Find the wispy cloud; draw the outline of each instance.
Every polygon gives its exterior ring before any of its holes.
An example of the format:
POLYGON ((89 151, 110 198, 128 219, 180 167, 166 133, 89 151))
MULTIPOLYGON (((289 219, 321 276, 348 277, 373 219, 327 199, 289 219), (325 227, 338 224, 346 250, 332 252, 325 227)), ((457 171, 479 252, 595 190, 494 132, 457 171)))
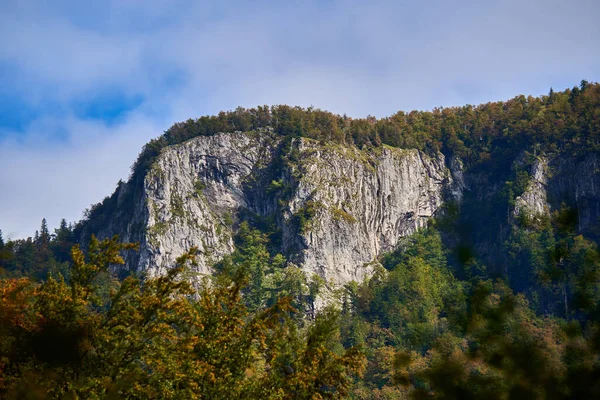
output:
POLYGON ((0 110, 0 229, 13 236, 31 235, 45 216, 55 226, 61 217, 76 221, 84 208, 110 194, 119 178, 126 178, 131 164, 146 141, 159 135, 174 122, 235 107, 285 103, 319 107, 354 116, 388 115, 396 111, 505 99, 520 93, 539 94, 577 84, 582 79, 599 80, 600 27, 596 22, 600 8, 595 0, 565 1, 453 2, 334 1, 209 3, 180 0, 85 2, 60 1, 51 3, 6 0, 0 7, 0 110))

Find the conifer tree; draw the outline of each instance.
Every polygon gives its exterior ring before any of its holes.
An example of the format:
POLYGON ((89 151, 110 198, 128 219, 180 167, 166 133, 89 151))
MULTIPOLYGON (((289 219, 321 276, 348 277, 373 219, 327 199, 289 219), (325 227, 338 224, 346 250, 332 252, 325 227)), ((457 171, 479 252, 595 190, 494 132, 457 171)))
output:
POLYGON ((40 234, 40 239, 41 243, 46 244, 50 243, 50 235, 46 220, 47 219, 43 218, 41 223, 40 234))
POLYGON ((64 262, 70 260, 70 251, 71 247, 75 244, 71 227, 67 223, 64 217, 61 221, 58 229, 55 229, 54 238, 52 242, 52 248, 54 256, 58 262, 64 262))

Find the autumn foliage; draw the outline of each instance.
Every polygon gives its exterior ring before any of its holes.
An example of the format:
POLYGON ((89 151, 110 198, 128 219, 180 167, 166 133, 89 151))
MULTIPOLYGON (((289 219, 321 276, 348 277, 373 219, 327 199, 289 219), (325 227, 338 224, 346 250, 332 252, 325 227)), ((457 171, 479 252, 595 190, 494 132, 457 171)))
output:
POLYGON ((188 265, 194 262, 195 248, 179 258, 177 264, 163 276, 141 280, 131 276, 120 282, 110 276, 111 266, 124 263, 119 252, 135 246, 119 243, 114 239, 100 241, 93 238, 86 256, 77 246, 72 249, 73 267, 70 281, 51 278, 40 284, 24 278, 0 280, 0 395, 4 398, 171 398, 194 399, 271 398, 275 399, 343 397, 347 394, 355 376, 361 375, 365 358, 357 348, 351 348, 337 352, 331 350, 330 343, 336 340, 338 315, 332 309, 300 327, 291 317, 297 312, 290 304, 290 298, 283 297, 270 307, 251 314, 242 299, 242 289, 246 283, 243 274, 229 280, 222 279, 197 290, 180 277, 188 265))

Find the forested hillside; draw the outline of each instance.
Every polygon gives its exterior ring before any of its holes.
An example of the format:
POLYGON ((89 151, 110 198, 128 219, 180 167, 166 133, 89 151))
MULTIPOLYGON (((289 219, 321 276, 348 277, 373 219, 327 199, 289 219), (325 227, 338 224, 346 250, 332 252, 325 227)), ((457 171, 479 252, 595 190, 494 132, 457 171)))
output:
MULTIPOLYGON (((240 109, 173 125, 165 134, 147 144, 133 166, 129 182, 120 182, 115 194, 89 209, 84 219, 71 227, 64 221, 52 234, 44 221, 33 239, 4 241, 0 232, 0 395, 9 398, 216 398, 495 399, 600 398, 600 123, 600 84, 582 81, 579 87, 538 97, 520 96, 505 102, 395 114, 386 118, 355 119, 313 109, 281 106, 240 109), (286 239, 279 227, 298 176, 303 173, 299 137, 318 144, 308 150, 323 153, 347 150, 368 171, 383 167, 374 163, 385 150, 415 149, 446 164, 448 175, 440 185, 444 202, 421 229, 398 239, 396 248, 382 253, 368 265, 370 276, 334 288, 318 274, 308 275, 283 243, 286 239), (213 262, 213 276, 198 277, 193 263, 208 250, 191 247, 163 276, 149 276, 134 266, 123 266, 123 255, 136 251, 136 245, 119 243, 117 238, 95 239, 97 233, 127 230, 133 239, 147 240, 143 225, 136 234, 127 222, 141 205, 147 176, 160 175, 155 163, 167 149, 197 137, 234 132, 267 132, 275 144, 271 163, 250 183, 252 195, 275 205, 262 215, 243 208, 233 216, 225 212, 222 225, 202 230, 231 229, 233 251, 213 262)), ((303 235, 309 235, 322 205, 309 195, 290 217, 289 224, 303 235)), ((333 229, 368 224, 353 217, 351 203, 330 209, 333 229)), ((199 177, 187 201, 201 201, 209 183, 199 177)))

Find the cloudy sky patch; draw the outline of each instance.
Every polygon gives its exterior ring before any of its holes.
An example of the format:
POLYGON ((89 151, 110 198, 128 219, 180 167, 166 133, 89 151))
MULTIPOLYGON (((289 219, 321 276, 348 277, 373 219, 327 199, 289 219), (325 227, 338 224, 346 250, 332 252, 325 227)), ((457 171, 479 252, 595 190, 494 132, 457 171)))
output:
POLYGON ((130 166, 146 141, 160 135, 174 122, 236 108, 268 104, 309 105, 357 117, 369 115, 386 116, 400 110, 422 109, 508 99, 518 94, 538 95, 576 85, 583 79, 599 81, 600 7, 594 0, 556 1, 448 2, 372 1, 211 2, 147 0, 120 0, 97 2, 57 1, 53 2, 4 0, 0 5, 0 227, 8 237, 31 236, 44 216, 54 228, 62 217, 72 222, 81 218, 83 209, 111 194, 118 180, 128 176, 130 166))

